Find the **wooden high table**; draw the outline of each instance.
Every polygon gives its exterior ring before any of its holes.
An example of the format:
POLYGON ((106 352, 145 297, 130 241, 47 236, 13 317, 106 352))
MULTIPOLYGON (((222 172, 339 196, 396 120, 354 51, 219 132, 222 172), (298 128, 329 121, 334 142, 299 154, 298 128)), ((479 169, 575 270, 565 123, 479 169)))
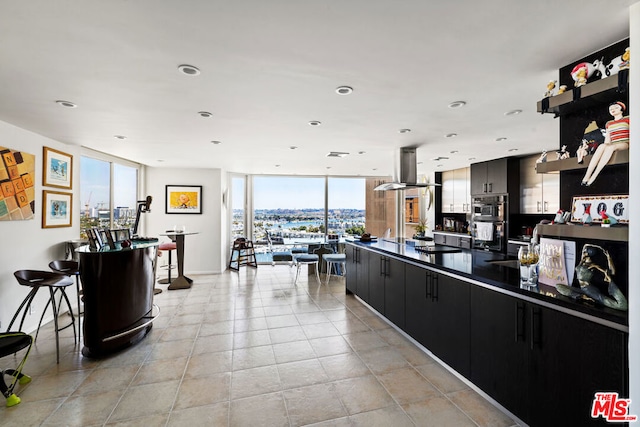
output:
POLYGON ((173 232, 169 231, 165 233, 161 233, 160 236, 167 236, 176 243, 178 271, 178 276, 171 283, 168 288, 170 290, 183 289, 187 289, 191 287, 193 280, 185 276, 184 275, 184 236, 197 234, 200 232, 181 232, 177 231, 173 232))

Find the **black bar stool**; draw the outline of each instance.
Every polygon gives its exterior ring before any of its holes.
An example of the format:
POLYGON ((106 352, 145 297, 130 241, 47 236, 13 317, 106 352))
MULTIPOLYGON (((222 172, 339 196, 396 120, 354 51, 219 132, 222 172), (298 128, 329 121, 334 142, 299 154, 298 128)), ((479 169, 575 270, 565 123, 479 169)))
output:
POLYGON ((57 260, 49 263, 49 267, 52 271, 66 275, 70 277, 75 276, 77 295, 77 306, 78 328, 78 332, 82 331, 81 326, 81 315, 83 314, 81 311, 81 296, 83 292, 80 280, 79 262, 71 260, 57 260))
POLYGON ((0 391, 6 399, 6 406, 9 407, 19 404, 21 400, 14 392, 14 388, 18 383, 22 385, 29 383, 32 378, 22 373, 23 368, 33 344, 33 338, 29 335, 22 332, 12 332, 8 331, 4 333, 0 333, 0 358, 17 352, 28 347, 28 349, 16 369, 6 369, 0 370, 0 391), (11 382, 8 386, 4 379, 5 375, 13 377, 11 382))
POLYGON ((26 286, 32 288, 27 296, 22 302, 13 317, 8 327, 9 331, 22 310, 23 312, 19 328, 21 330, 27 313, 36 294, 41 287, 49 287, 50 297, 42 313, 38 326, 34 342, 37 338, 41 324, 49 304, 53 305, 54 325, 56 340, 56 347, 57 363, 59 363, 59 332, 71 326, 73 327, 74 335, 74 343, 77 343, 77 337, 75 323, 75 317, 65 290, 67 286, 73 285, 73 280, 66 275, 54 272, 34 270, 19 270, 13 273, 20 285, 26 286), (59 308, 63 298, 64 298, 71 316, 71 323, 59 328, 58 321, 59 308), (60 292, 60 299, 58 304, 56 304, 55 295, 60 292))

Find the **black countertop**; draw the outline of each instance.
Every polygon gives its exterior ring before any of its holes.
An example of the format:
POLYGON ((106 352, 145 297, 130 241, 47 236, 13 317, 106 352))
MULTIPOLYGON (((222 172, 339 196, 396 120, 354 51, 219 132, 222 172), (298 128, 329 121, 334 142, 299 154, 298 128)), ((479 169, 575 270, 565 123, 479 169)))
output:
MULTIPOLYGON (((433 253, 427 254, 419 252, 412 246, 379 240, 372 242, 347 242, 358 246, 390 255, 419 264, 433 267, 441 271, 450 273, 464 279, 469 279, 491 287, 501 289, 517 295, 567 309, 582 317, 600 319, 620 325, 619 329, 628 332, 628 313, 600 306, 584 300, 575 301, 558 293, 554 287, 541 284, 534 288, 521 289, 519 283, 519 269, 513 267, 514 263, 505 263, 512 266, 491 262, 496 261, 516 261, 515 257, 499 253, 473 249, 461 249, 456 252, 433 253)), ((446 249, 451 247, 436 245, 436 248, 446 249)))

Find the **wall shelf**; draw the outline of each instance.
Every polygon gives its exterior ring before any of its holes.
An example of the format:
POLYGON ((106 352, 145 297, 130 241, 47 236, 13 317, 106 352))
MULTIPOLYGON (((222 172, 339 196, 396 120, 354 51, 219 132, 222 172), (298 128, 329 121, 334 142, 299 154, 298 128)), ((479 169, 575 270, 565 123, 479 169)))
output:
MULTIPOLYGON (((577 157, 573 157, 566 159, 556 160, 539 163, 536 164, 536 172, 539 174, 549 173, 561 171, 582 169, 586 169, 590 162, 592 155, 585 156, 583 164, 578 164, 577 157)), ((629 162, 629 150, 616 151, 610 160, 607 164, 609 165, 624 164, 629 162)))
POLYGON ((560 116, 583 110, 590 107, 597 106, 610 102, 620 90, 618 89, 622 86, 624 91, 628 89, 628 70, 622 70, 618 74, 594 81, 578 88, 571 89, 562 94, 543 99, 537 102, 537 112, 542 113, 551 113, 560 116))
POLYGON ((555 225, 551 224, 547 225, 541 224, 537 224, 538 234, 542 236, 548 236, 564 238, 575 238, 601 240, 624 242, 628 241, 629 230, 627 226, 622 226, 605 228, 598 225, 585 226, 579 225, 555 225))

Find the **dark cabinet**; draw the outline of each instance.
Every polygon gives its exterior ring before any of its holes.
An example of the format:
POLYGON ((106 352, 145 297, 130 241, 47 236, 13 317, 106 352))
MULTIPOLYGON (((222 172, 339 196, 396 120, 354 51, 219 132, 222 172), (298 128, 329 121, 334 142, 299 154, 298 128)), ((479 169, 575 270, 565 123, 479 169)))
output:
POLYGON ((369 251, 358 247, 354 245, 348 245, 345 252, 347 257, 346 276, 346 290, 355 294, 365 301, 369 301, 369 251))
POLYGON ((519 164, 514 164, 519 160, 510 158, 502 158, 494 160, 471 164, 471 174, 470 189, 472 195, 503 194, 519 191, 519 164))
POLYGON ((446 244, 446 234, 434 233, 434 240, 435 244, 447 245, 446 244))
POLYGON ((616 391, 623 395, 628 395, 627 374, 628 369, 626 335, 622 332, 551 309, 481 288, 474 287, 471 292, 471 367, 470 380, 530 426, 560 425, 567 426, 606 425, 603 419, 593 420, 589 414, 596 391, 616 391))
POLYGON ((369 268, 369 298, 367 302, 375 309, 386 317, 399 327, 404 327, 404 262, 389 257, 374 252, 370 253, 369 268))
POLYGON ((406 303, 405 328, 407 332, 438 357, 461 374, 467 376, 469 372, 469 361, 470 353, 469 336, 470 332, 469 321, 469 297, 470 285, 465 282, 419 267, 407 265, 405 272, 406 303))
POLYGON ((444 245, 469 249, 471 248, 471 237, 466 236, 462 235, 456 235, 438 232, 434 232, 433 235, 435 244, 439 244, 444 245))

